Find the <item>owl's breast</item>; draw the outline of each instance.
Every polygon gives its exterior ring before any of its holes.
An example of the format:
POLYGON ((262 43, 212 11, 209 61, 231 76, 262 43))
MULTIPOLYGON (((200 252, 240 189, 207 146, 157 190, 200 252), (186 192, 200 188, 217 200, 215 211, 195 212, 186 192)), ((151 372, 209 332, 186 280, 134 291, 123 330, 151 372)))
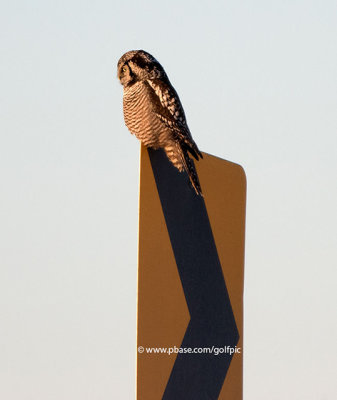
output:
POLYGON ((159 139, 162 128, 163 130, 162 124, 154 112, 149 89, 143 82, 138 82, 130 87, 124 89, 123 104, 124 117, 126 125, 132 134, 134 134, 144 145, 156 148, 159 144, 159 139))

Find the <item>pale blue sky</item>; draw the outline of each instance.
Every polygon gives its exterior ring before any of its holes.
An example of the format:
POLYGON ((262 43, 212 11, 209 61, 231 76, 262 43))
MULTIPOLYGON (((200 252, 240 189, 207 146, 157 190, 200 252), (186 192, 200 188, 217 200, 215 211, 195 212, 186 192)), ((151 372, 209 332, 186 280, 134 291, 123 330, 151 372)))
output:
POLYGON ((122 116, 122 89, 116 78, 116 62, 126 50, 142 48, 153 54, 164 66, 183 103, 191 131, 201 150, 238 163, 245 167, 248 183, 245 300, 245 399, 274 400, 325 400, 337 397, 334 363, 337 355, 335 310, 337 195, 336 181, 337 81, 336 22, 337 6, 335 1, 173 1, 169 2, 53 1, 23 1, 1 2, 0 23, 1 62, 0 67, 0 171, 1 175, 0 198, 0 317, 0 398, 8 400, 74 400, 133 399, 135 387, 135 348, 139 143, 127 131, 122 116))

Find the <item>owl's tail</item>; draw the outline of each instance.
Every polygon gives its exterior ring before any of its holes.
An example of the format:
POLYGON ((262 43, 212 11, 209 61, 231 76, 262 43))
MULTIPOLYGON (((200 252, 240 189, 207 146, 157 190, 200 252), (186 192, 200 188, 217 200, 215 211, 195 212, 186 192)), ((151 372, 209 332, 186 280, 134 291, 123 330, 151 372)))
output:
MULTIPOLYGON (((180 172, 184 170, 186 171, 189 177, 190 182, 194 189, 197 194, 203 197, 201 187, 197 173, 193 160, 190 157, 188 152, 189 148, 179 143, 175 143, 174 145, 170 144, 164 148, 168 158, 172 163, 180 172)), ((196 160, 200 159, 196 153, 196 160)), ((198 150, 199 156, 203 156, 198 150)))
POLYGON ((184 149, 182 149, 183 161, 182 159, 184 168, 188 175, 191 183, 197 195, 199 195, 203 197, 202 191, 197 172, 195 167, 194 162, 189 156, 188 151, 184 149))

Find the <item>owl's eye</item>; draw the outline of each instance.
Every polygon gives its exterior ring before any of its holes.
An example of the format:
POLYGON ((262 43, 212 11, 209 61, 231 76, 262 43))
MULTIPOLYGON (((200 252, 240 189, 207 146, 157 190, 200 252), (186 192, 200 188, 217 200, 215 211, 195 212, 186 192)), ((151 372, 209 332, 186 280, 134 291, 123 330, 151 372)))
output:
POLYGON ((122 72, 126 72, 127 71, 127 67, 125 66, 122 67, 122 72))

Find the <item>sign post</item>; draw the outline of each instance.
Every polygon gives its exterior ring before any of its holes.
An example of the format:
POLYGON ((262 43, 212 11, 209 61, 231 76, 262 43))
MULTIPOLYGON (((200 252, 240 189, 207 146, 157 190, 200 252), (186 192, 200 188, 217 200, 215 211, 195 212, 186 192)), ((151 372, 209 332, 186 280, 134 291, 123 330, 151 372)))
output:
POLYGON ((238 165, 204 153, 204 159, 196 163, 204 198, 196 194, 189 184, 187 174, 178 172, 171 164, 162 150, 147 150, 142 146, 141 153, 138 286, 137 363, 137 400, 220 399, 242 400, 243 324, 243 284, 246 182, 243 169, 238 165))

